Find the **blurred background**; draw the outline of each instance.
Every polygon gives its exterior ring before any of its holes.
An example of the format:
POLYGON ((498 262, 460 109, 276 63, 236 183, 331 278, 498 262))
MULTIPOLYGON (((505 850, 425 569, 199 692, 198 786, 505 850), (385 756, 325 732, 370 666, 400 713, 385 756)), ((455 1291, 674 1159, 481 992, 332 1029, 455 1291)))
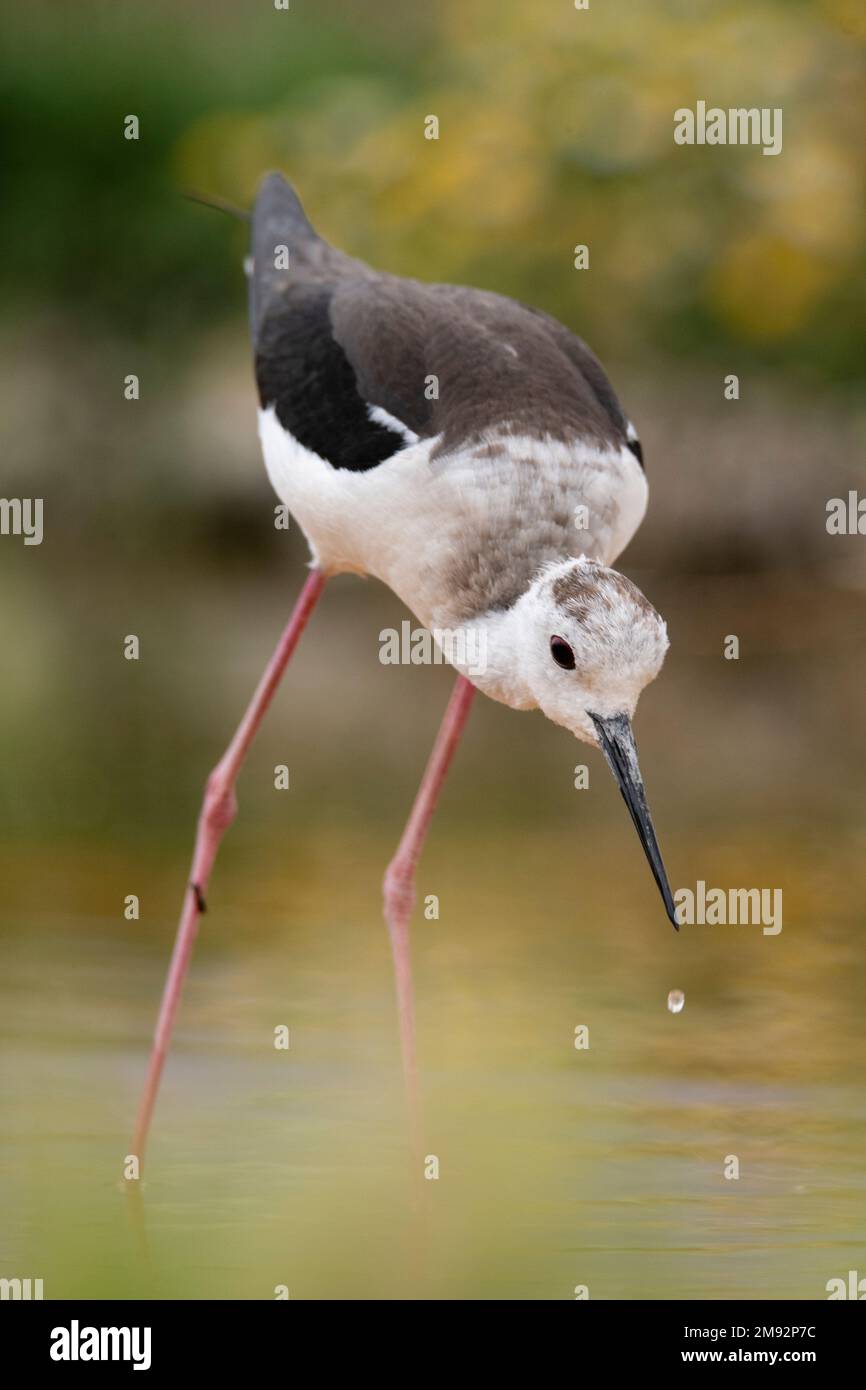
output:
POLYGON ((2 495, 45 498, 44 544, 0 537, 1 1277, 43 1277, 46 1297, 270 1298, 280 1283, 296 1298, 569 1299, 579 1283, 595 1298, 823 1298, 827 1279, 866 1268, 864 1209, 866 538, 827 535, 826 500, 863 491, 864 12, 856 0, 666 0, 575 9, 565 0, 448 0, 412 7, 390 0, 186 4, 78 3, 0 7, 2 495), (389 953, 378 893, 450 687, 447 670, 380 666, 379 632, 409 616, 381 586, 346 577, 331 584, 239 784, 240 815, 223 845, 158 1107, 140 1223, 130 1223, 118 1185, 186 875, 201 790, 265 662, 301 582, 306 553, 299 531, 278 532, 257 442, 242 270, 245 226, 183 198, 188 190, 246 205, 267 168, 286 172, 324 236, 390 271, 506 292, 554 313, 595 347, 641 435, 651 489, 649 516, 620 564, 668 619, 672 651, 636 718, 643 768, 673 885, 782 888, 785 926, 775 938, 749 926, 670 929, 616 790, 598 756, 537 716, 478 702, 423 858, 418 891, 440 896, 439 921, 416 914, 413 945, 429 1150, 441 1160, 423 1240, 412 1217, 389 953), (784 108, 783 152, 674 146, 673 111, 696 104, 784 108), (573 270, 574 244, 590 245, 590 271, 573 270), (275 764, 290 766, 291 791, 274 791, 275 764), (273 1050, 277 1024, 291 1027, 290 1051, 273 1050), (681 1015, 665 1010, 669 989, 686 992, 681 1015), (140 920, 124 920, 126 895, 140 895, 140 920), (140 400, 123 399, 127 374, 140 376, 140 400), (422 138, 427 114, 439 116, 439 142, 422 138), (126 115, 139 116, 140 140, 122 138, 126 115), (574 790, 574 765, 586 762, 591 786, 574 790), (740 637, 740 660, 723 659, 727 635, 740 637), (722 1177, 729 1154, 740 1157, 740 1181, 722 1177), (122 657, 130 633, 140 637, 140 661, 122 657), (572 1046, 578 1024, 590 1028, 589 1051, 572 1046))

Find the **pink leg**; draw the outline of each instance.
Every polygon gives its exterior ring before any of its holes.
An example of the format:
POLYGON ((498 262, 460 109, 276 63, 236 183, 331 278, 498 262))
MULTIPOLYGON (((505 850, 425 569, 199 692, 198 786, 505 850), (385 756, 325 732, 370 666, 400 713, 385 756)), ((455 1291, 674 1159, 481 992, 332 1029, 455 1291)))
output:
POLYGON ((141 1172, 150 1123, 175 1018, 201 915, 206 909, 205 896, 212 867, 223 835, 236 814, 235 782, 246 755, 305 627, 325 584, 325 575, 314 568, 307 577, 293 612, 246 711, 227 750, 208 778, 198 825, 189 888, 185 898, 160 1010, 146 1079, 137 1117, 131 1152, 138 1156, 141 1172))
POLYGON ((391 941, 395 972, 403 1068, 409 1114, 412 1157, 419 1162, 422 1149, 422 1131, 416 1057, 413 996, 409 944, 409 923, 415 900, 415 869, 436 805, 439 794, 467 719, 476 688, 462 674, 457 679, 399 846, 386 871, 383 884, 385 917, 391 941))

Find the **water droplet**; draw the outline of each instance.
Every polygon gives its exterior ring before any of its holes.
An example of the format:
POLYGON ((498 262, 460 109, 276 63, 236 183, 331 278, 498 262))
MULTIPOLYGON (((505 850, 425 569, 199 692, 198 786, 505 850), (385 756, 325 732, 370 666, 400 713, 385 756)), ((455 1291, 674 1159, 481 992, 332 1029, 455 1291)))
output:
POLYGON ((683 992, 679 990, 671 990, 667 999, 667 1006, 669 1011, 674 1014, 679 1013, 683 1009, 685 1002, 685 996, 683 992))

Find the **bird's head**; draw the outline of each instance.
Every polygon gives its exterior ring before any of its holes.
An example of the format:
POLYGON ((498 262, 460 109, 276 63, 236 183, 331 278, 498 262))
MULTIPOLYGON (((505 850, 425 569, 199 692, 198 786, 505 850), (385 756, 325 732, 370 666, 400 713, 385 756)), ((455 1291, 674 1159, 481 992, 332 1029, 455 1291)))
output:
POLYGON ((520 602, 520 670, 536 704, 553 721, 571 730, 578 738, 600 748, 620 787, 672 922, 677 925, 672 897, 647 804, 630 721, 642 689, 659 673, 668 645, 666 625, 642 593, 623 575, 595 561, 582 557, 554 564, 539 574, 520 602))
POLYGON ((640 692, 659 672, 669 643, 664 621, 635 585, 621 574, 597 562, 582 557, 550 566, 537 577, 522 601, 522 669, 537 704, 552 721, 571 730, 580 739, 594 745, 599 743, 597 720, 619 715, 633 716, 640 692))

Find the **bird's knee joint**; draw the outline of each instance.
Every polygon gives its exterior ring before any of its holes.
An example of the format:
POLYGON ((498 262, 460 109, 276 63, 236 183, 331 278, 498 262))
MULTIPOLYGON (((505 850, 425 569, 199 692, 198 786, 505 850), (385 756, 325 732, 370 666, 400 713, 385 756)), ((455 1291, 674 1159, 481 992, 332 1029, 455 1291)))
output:
POLYGON ((391 863, 386 871, 383 882, 383 896, 387 918, 407 922, 414 906, 415 894, 414 873, 412 865, 399 861, 391 863))
POLYGON ((398 892, 404 892, 411 889, 413 881, 413 870, 411 865, 399 860, 394 860, 389 865, 385 873, 383 883, 383 890, 386 894, 398 892))
POLYGON ((209 777, 206 784, 203 813, 203 817, 210 830, 225 830, 234 818, 237 810, 237 804, 233 786, 227 781, 217 768, 209 777))

